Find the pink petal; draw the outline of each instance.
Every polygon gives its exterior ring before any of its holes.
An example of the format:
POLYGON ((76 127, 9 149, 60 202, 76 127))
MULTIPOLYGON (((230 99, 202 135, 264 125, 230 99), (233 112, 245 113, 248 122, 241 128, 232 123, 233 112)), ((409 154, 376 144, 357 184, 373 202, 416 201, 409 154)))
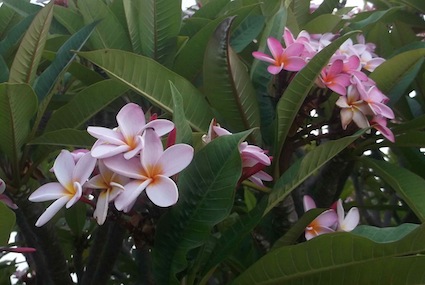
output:
POLYGON ((370 126, 367 117, 362 112, 357 109, 353 109, 353 117, 352 119, 356 124, 359 128, 367 128, 370 126))
POLYGON ((84 187, 87 187, 95 189, 106 189, 108 186, 105 182, 104 178, 100 174, 93 177, 87 182, 84 185, 84 187))
POLYGON ((128 103, 120 110, 116 117, 120 130, 125 138, 129 138, 134 137, 141 134, 142 130, 145 125, 145 116, 141 108, 136 104, 132 103, 128 103))
POLYGON ((144 191, 146 187, 152 181, 151 179, 143 181, 141 180, 135 180, 130 182, 124 186, 125 190, 119 195, 118 195, 114 201, 115 206, 117 210, 121 211, 127 208, 130 204, 134 203, 140 194, 144 191))
POLYGON ((331 84, 327 84, 327 87, 333 91, 341 95, 345 96, 347 91, 345 86, 344 88, 344 86, 337 83, 332 82, 331 84))
POLYGON ((68 202, 67 201, 66 208, 69 208, 77 202, 81 198, 82 194, 82 185, 78 182, 74 182, 73 184, 74 194, 68 202))
POLYGON ((146 168, 156 165, 156 164, 158 160, 161 156, 163 152, 163 146, 161 141, 159 137, 153 129, 147 129, 145 132, 144 136, 144 140, 145 146, 143 152, 141 156, 142 165, 146 168))
POLYGON ((68 201, 69 199, 68 195, 60 198, 51 204, 39 218, 36 223, 35 225, 38 227, 40 227, 47 223, 68 201))
POLYGON ((136 157, 133 158, 128 160, 121 156, 114 156, 116 157, 107 158, 103 160, 103 161, 108 168, 112 170, 112 171, 124 176, 127 177, 135 179, 146 179, 146 176, 144 174, 144 170, 140 162, 140 159, 136 157))
POLYGON ((370 60, 369 60, 364 67, 364 69, 368 70, 368 71, 372 72, 380 65, 386 60, 382 58, 375 58, 370 60))
POLYGON ((129 159, 134 157, 140 153, 143 147, 143 143, 142 138, 141 136, 138 136, 134 139, 136 140, 136 144, 133 148, 123 154, 124 158, 128 160, 129 159))
POLYGON ((252 56, 257 59, 263 61, 273 64, 275 64, 276 60, 271 57, 263 52, 256 51, 252 53, 252 56))
POLYGON ((386 118, 390 119, 394 119, 395 116, 394 113, 391 108, 384 104, 380 103, 374 103, 376 104, 371 104, 370 106, 375 115, 379 115, 386 118))
POLYGON ((115 131, 107 128, 101 127, 95 127, 91 126, 87 128, 87 132, 94 137, 104 142, 115 145, 121 145, 125 144, 124 138, 122 134, 118 131, 115 131))
POLYGON ((93 147, 92 148, 91 152, 92 156, 99 159, 103 159, 107 158, 112 157, 125 152, 129 150, 130 148, 128 145, 124 144, 117 146, 118 145, 106 144, 102 142, 98 141, 97 141, 93 147))
POLYGON ((81 157, 75 166, 73 173, 73 181, 78 181, 81 185, 85 183, 91 175, 96 165, 97 159, 92 156, 90 152, 86 154, 82 157, 81 157))
POLYGON ((337 215, 334 210, 330 209, 321 213, 315 220, 320 226, 327 227, 333 227, 338 221, 337 215))
POLYGON ((290 45, 289 45, 284 52, 285 56, 288 57, 296 57, 300 56, 304 49, 304 45, 300 43, 294 43, 290 45))
POLYGON ((14 209, 18 209, 18 206, 7 196, 3 194, 0 194, 0 201, 7 205, 9 208, 14 209))
POLYGON ((167 176, 171 176, 181 171, 189 165, 193 158, 194 153, 194 149, 190 145, 182 144, 178 144, 167 148, 157 162, 157 164, 161 166, 162 170, 162 175, 167 176))
POLYGON ((247 178, 249 179, 249 180, 258 185, 263 186, 263 182, 261 181, 271 181, 274 179, 270 175, 263 171, 260 171, 256 173, 247 178))
POLYGON ((69 151, 65 150, 62 150, 56 159, 53 166, 53 170, 58 181, 64 186, 68 185, 73 182, 72 181, 72 175, 75 167, 75 163, 73 158, 69 151))
POLYGON ((284 69, 290 71, 300 71, 306 64, 305 60, 300 57, 290 57, 289 59, 288 57, 284 66, 284 69))
POLYGON ((289 47, 289 45, 294 43, 295 41, 295 39, 291 31, 286 27, 285 28, 283 36, 284 41, 287 47, 288 45, 289 47))
POLYGON ((148 185, 146 189, 146 193, 149 198, 152 202, 158 206, 163 207, 167 207, 172 205, 176 203, 178 199, 178 190, 176 185, 173 180, 165 176, 158 175, 153 182, 148 185))
POLYGON ((155 119, 157 120, 153 120, 147 123, 143 129, 151 128, 155 130, 155 131, 160 137, 171 132, 174 128, 175 126, 173 122, 168 120, 162 119, 155 119))
POLYGON ((58 199, 64 196, 67 196, 68 192, 60 183, 56 182, 52 182, 43 185, 36 190, 30 195, 28 199, 33 202, 41 202, 58 199))
POLYGON ((98 199, 96 204, 96 208, 93 214, 93 216, 97 221, 98 224, 101 225, 105 222, 107 215, 108 211, 109 197, 109 191, 103 191, 99 194, 98 199))
POLYGON ((328 227, 318 226, 314 228, 314 231, 306 231, 305 234, 306 240, 309 240, 315 237, 320 235, 334 232, 334 230, 328 227))
POLYGON ((264 153, 264 150, 257 146, 253 145, 248 145, 241 151, 241 155, 243 160, 248 159, 253 159, 255 164, 251 165, 244 165, 244 167, 247 167, 252 166, 258 163, 260 163, 267 166, 271 164, 271 161, 269 156, 264 153))
POLYGON ((343 71, 343 61, 341 60, 335 60, 330 67, 327 74, 328 74, 328 77, 333 77, 339 74, 343 71))
POLYGON ((272 37, 269 37, 267 40, 267 44, 270 51, 274 59, 276 59, 281 56, 284 50, 280 42, 276 39, 272 37))
POLYGON ((232 133, 225 129, 221 127, 217 126, 213 126, 213 129, 215 133, 219 136, 227 135, 231 135, 232 133))
POLYGON ((303 197, 303 201, 304 211, 306 212, 311 209, 316 208, 316 205, 313 199, 308 195, 304 195, 303 197))
POLYGON ((347 214, 342 224, 340 222, 339 228, 344 231, 348 232, 353 230, 358 224, 360 219, 359 211, 356 207, 352 207, 347 214))
POLYGON ((345 215, 344 209, 342 204, 342 200, 340 199, 338 199, 337 204, 337 209, 336 207, 338 219, 339 226, 340 225, 343 223, 345 215))
POLYGON ((283 68, 283 63, 281 66, 270 65, 267 69, 269 73, 275 75, 281 72, 283 68))
POLYGON ((342 129, 343 127, 344 131, 351 122, 353 118, 353 112, 351 108, 343 108, 345 109, 341 109, 340 113, 342 129))

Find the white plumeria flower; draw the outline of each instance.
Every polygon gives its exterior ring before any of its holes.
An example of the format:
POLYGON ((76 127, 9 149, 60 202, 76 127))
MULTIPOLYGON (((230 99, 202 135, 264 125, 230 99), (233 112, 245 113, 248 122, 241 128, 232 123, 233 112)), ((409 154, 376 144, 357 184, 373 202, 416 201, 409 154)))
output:
POLYGON ((347 232, 351 231, 358 225, 360 218, 358 208, 354 207, 352 207, 349 211, 345 217, 344 207, 343 209, 341 198, 337 202, 337 206, 338 226, 338 231, 343 231, 347 232))
MULTIPOLYGON (((334 232, 334 229, 337 222, 337 215, 333 209, 330 209, 323 212, 319 215, 306 227, 305 232, 305 237, 307 241, 315 237, 323 234, 330 233, 334 232)), ((304 211, 307 212, 308 210, 316 208, 316 205, 313 199, 310 196, 306 195, 303 198, 304 211)))
POLYGON ((90 155, 92 153, 87 153, 80 158, 76 164, 70 152, 63 149, 54 162, 53 171, 58 181, 45 184, 40 187, 29 196, 29 200, 33 202, 42 202, 51 200, 55 200, 38 219, 36 223, 36 226, 40 227, 49 221, 65 204, 68 209, 77 202, 82 195, 82 191, 83 185, 87 180, 93 171, 96 164, 96 159, 90 155))
POLYGON ((177 144, 170 147, 164 151, 161 141, 158 135, 154 130, 149 128, 145 132, 145 144, 140 157, 134 157, 128 160, 120 156, 111 157, 104 160, 105 165, 113 171, 124 176, 134 179, 124 186, 124 191, 114 200, 115 206, 118 210, 128 211, 130 206, 135 202, 140 194, 146 189, 146 194, 151 201, 158 206, 163 207, 167 207, 176 203, 178 199, 178 190, 174 181, 168 177, 175 175, 188 166, 193 157, 194 151, 191 146, 184 144, 177 144))
POLYGON ((108 204, 116 198, 124 189, 124 185, 129 182, 129 178, 120 175, 114 172, 107 168, 102 160, 99 160, 98 166, 99 170, 99 174, 91 178, 84 186, 89 188, 102 190, 99 194, 97 199, 96 208, 93 214, 99 225, 102 225, 105 221, 107 216, 108 210, 108 204))

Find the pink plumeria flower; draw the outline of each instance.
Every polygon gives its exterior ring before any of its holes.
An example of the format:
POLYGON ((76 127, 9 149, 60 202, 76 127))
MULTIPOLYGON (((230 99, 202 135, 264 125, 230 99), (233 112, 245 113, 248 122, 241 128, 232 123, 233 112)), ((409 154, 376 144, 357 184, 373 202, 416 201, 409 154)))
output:
POLYGON ((267 69, 270 74, 275 75, 279 73, 283 70, 294 71, 299 71, 304 67, 306 63, 300 56, 304 49, 304 45, 300 43, 294 43, 290 45, 285 49, 284 49, 279 41, 272 37, 267 38, 267 44, 272 55, 272 57, 264 53, 258 51, 251 53, 255 58, 272 64, 267 69))
POLYGON ((348 92, 347 96, 340 96, 336 102, 336 105, 341 108, 340 114, 341 118, 341 123, 344 131, 353 120, 359 128, 365 128, 369 127, 369 122, 366 115, 370 115, 373 114, 368 104, 361 100, 360 95, 355 85, 349 85, 348 92))
POLYGON ((351 231, 358 225, 360 218, 358 208, 354 207, 352 207, 349 211, 345 217, 344 207, 343 209, 341 198, 337 202, 337 210, 338 222, 338 226, 337 230, 340 231, 350 232, 351 231))
POLYGON ((6 184, 1 178, 0 180, 0 201, 7 205, 9 208, 14 209, 18 209, 18 206, 6 195, 4 193, 6 189, 6 184))
POLYGON ((360 95, 360 97, 364 102, 368 104, 374 115, 381 116, 390 119, 394 119, 395 115, 391 108, 384 104, 389 101, 388 97, 386 96, 374 85, 367 89, 365 88, 363 84, 360 83, 356 85, 360 95))
POLYGON ((91 178, 84 186, 89 188, 101 190, 99 194, 97 199, 96 208, 93 214, 99 225, 102 225, 105 221, 107 216, 109 203, 115 199, 124 189, 124 185, 129 182, 129 178, 123 176, 115 173, 105 166, 104 162, 100 159, 98 165, 99 170, 99 174, 91 178))
POLYGON ((114 156, 120 154, 124 155, 125 159, 129 159, 139 154, 143 147, 142 133, 148 128, 154 129, 159 136, 169 133, 174 127, 174 125, 171 121, 162 119, 153 120, 146 124, 145 120, 145 116, 142 109, 136 104, 132 103, 128 103, 120 110, 116 117, 119 126, 114 130, 102 127, 88 127, 87 130, 92 136, 98 139, 91 149, 92 156, 100 159, 114 156))
POLYGON ((130 204, 135 202, 139 195, 146 189, 146 194, 151 201, 158 206, 163 207, 167 207, 176 203, 178 199, 178 190, 174 181, 168 177, 174 175, 186 168, 192 160, 194 151, 191 146, 184 144, 176 144, 168 148, 164 151, 159 135, 151 128, 145 130, 145 145, 140 156, 126 160, 121 156, 108 158, 104 160, 106 166, 117 173, 135 180, 128 183, 124 186, 124 190, 114 201, 116 208, 121 211, 127 209, 130 204))
POLYGON ((351 85, 350 79, 350 75, 343 73, 344 64, 342 60, 338 59, 333 61, 331 65, 323 69, 319 77, 316 81, 319 87, 323 88, 327 87, 333 91, 341 95, 346 95, 347 90, 347 86, 351 85))
POLYGON ((83 185, 91 175, 96 165, 96 159, 90 155, 92 153, 87 153, 75 163, 73 157, 70 152, 63 149, 54 162, 53 170, 58 182, 53 182, 43 185, 36 190, 29 196, 29 200, 33 202, 42 202, 51 200, 55 200, 38 219, 36 223, 36 226, 40 227, 49 221, 65 204, 68 209, 81 198, 83 190, 83 185))
POLYGON ((395 138, 393 133, 387 126, 387 119, 381 116, 374 116, 371 121, 370 123, 372 126, 374 128, 379 131, 382 135, 390 141, 394 143, 395 142, 395 138))
MULTIPOLYGON (((333 209, 330 209, 323 212, 318 216, 306 227, 305 232, 305 237, 307 241, 319 235, 327 233, 331 233, 335 231, 334 229, 336 225, 338 220, 337 215, 333 209)), ((304 211, 306 212, 311 209, 316 208, 316 205, 313 199, 310 196, 306 195, 303 198, 304 211)))

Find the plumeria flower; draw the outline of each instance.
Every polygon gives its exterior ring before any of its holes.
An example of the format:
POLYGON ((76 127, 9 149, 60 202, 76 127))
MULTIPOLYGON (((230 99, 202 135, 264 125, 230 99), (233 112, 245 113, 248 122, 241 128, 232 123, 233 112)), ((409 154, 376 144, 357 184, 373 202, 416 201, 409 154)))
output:
POLYGON ((40 227, 49 221, 65 204, 68 209, 77 202, 82 195, 83 189, 83 185, 92 173, 96 164, 96 159, 90 155, 92 153, 87 153, 75 163, 73 157, 70 152, 63 149, 54 162, 53 171, 58 181, 45 184, 40 187, 29 196, 29 200, 33 202, 42 202, 51 200, 55 200, 38 219, 36 223, 36 226, 40 227))
POLYGON ((268 72, 274 75, 279 74, 282 70, 295 71, 299 71, 304 67, 306 63, 300 56, 304 49, 304 45, 300 43, 294 43, 288 46, 285 50, 279 41, 272 37, 267 38, 267 44, 270 51, 272 55, 272 57, 264 53, 258 51, 251 53, 255 58, 272 64, 267 68, 268 72))
POLYGON ((108 204, 116 198, 124 189, 124 185, 129 182, 129 178, 120 175, 113 172, 107 168, 102 160, 99 160, 98 166, 99 170, 99 174, 91 178, 84 186, 89 187, 95 189, 102 190, 99 194, 97 199, 96 208, 93 214, 99 225, 101 225, 105 222, 108 211, 108 204))
MULTIPOLYGON (((333 209, 330 209, 323 212, 318 216, 306 227, 305 232, 305 237, 307 241, 317 236, 322 234, 334 232, 338 220, 337 215, 333 209)), ((304 211, 306 212, 311 209, 316 208, 316 205, 313 199, 310 196, 306 195, 303 198, 304 211)))
POLYGON ((381 116, 374 116, 370 122, 370 123, 372 126, 374 128, 379 131, 382 135, 390 141, 394 143, 395 142, 395 138, 393 133, 387 126, 387 119, 381 116))
POLYGON ((338 59, 334 61, 330 66, 324 68, 321 72, 319 77, 316 81, 317 85, 322 88, 327 87, 333 91, 341 95, 346 95, 347 90, 347 86, 351 85, 350 79, 350 75, 343 73, 344 64, 342 60, 338 59))
POLYGON ((390 119, 394 119, 395 115, 391 108, 384 104, 389 100, 375 85, 366 90, 362 84, 357 84, 357 88, 359 92, 361 99, 368 104, 374 115, 381 116, 390 119))
POLYGON ((104 160, 106 166, 118 174, 134 179, 124 186, 124 190, 114 201, 115 205, 118 210, 125 210, 130 204, 135 202, 139 195, 146 189, 146 193, 149 199, 155 204, 161 207, 167 207, 176 203, 178 199, 178 190, 174 181, 168 177, 174 175, 186 168, 192 160, 194 151, 191 146, 184 144, 176 144, 168 148, 164 151, 161 141, 157 133, 152 129, 148 128, 145 132, 145 145, 140 156, 127 160, 121 156, 112 157, 104 160))
POLYGON ((120 110, 116 117, 119 126, 113 130, 102 127, 88 127, 87 130, 89 134, 98 139, 92 148, 91 152, 94 158, 105 158, 114 156, 120 154, 124 155, 125 159, 129 159, 139 154, 143 147, 142 133, 148 128, 154 129, 159 136, 169 133, 174 128, 174 124, 168 120, 160 119, 152 120, 146 124, 145 120, 145 116, 141 108, 136 104, 132 103, 128 103, 120 110))
POLYGON ((6 189, 6 184, 1 178, 0 181, 0 201, 7 205, 9 208, 13 209, 17 209, 18 207, 8 196, 4 194, 4 193, 6 189))
POLYGON ((350 85, 348 88, 348 92, 346 96, 340 96, 336 102, 336 105, 341 108, 340 114, 341 118, 341 123, 344 131, 353 120, 359 128, 365 128, 369 127, 369 122, 367 116, 373 114, 368 104, 361 100, 360 95, 355 85, 350 85))
POLYGON ((356 207, 352 207, 349 211, 345 217, 344 207, 343 209, 341 198, 337 202, 337 206, 338 226, 338 231, 343 231, 347 232, 351 231, 358 225, 360 218, 358 209, 356 207))

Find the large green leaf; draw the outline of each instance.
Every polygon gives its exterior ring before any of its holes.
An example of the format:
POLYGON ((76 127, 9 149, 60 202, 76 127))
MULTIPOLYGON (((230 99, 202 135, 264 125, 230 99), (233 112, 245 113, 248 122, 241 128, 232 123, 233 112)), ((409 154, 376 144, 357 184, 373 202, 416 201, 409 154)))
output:
POLYGON ((35 91, 40 102, 52 91, 56 82, 72 61, 76 55, 73 50, 77 51, 81 49, 91 34, 97 23, 98 22, 94 22, 84 27, 76 33, 70 37, 58 51, 54 60, 49 67, 40 74, 35 83, 35 91))
POLYGON ((398 241, 419 227, 419 225, 415 224, 406 223, 400 225, 396 227, 392 227, 380 228, 372 226, 364 225, 357 226, 351 233, 365 237, 375 242, 382 243, 398 241))
POLYGON ((376 175, 380 177, 394 189, 397 193, 406 203, 423 223, 425 220, 425 190, 425 180, 419 176, 406 169, 385 161, 381 161, 362 156, 361 160, 362 164, 367 167, 372 169, 376 175))
POLYGON ((329 32, 337 32, 339 29, 342 23, 343 23, 341 17, 336 15, 330 14, 325 14, 317 17, 308 22, 303 28, 305 30, 312 34, 321 34, 329 32))
POLYGON ((383 19, 385 17, 389 16, 400 8, 398 7, 393 7, 387 10, 380 10, 372 12, 369 17, 360 21, 352 23, 349 27, 352 29, 363 29, 368 26, 376 23, 383 19))
POLYGON ((79 53, 79 55, 91 61, 103 69, 113 77, 124 83, 140 94, 145 97, 152 103, 167 112, 172 113, 173 104, 171 91, 169 87, 169 80, 173 83, 183 96, 184 109, 186 117, 194 129, 199 131, 208 129, 209 124, 213 116, 207 103, 203 96, 192 84, 182 77, 166 68, 150 58, 119 50, 99 50, 101 51, 85 52, 79 53))
POLYGON ((21 21, 13 26, 8 32, 5 38, 1 41, 0 42, 0 55, 7 57, 13 48, 15 48, 18 44, 25 32, 28 28, 33 20, 35 16, 36 15, 29 15, 21 20, 21 21))
MULTIPOLYGON (((203 76, 205 93, 212 108, 214 108, 219 120, 232 131, 237 132, 261 126, 260 125, 260 118, 258 105, 256 99, 256 95, 252 85, 246 68, 232 49, 229 44, 229 37, 230 29, 233 18, 226 18, 217 28, 213 36, 209 42, 205 54, 203 76)), ((256 143, 261 144, 260 132, 256 131, 253 136, 256 143)))
POLYGON ((15 10, 16 12, 25 17, 32 14, 39 12, 42 8, 40 5, 36 5, 32 4, 28 1, 24 0, 4 0, 4 5, 6 5, 15 10))
POLYGON ((84 22, 87 25, 96 21, 100 21, 94 30, 92 35, 89 40, 89 43, 96 49, 109 48, 113 48, 131 51, 132 49, 128 33, 112 11, 102 0, 93 0, 89 1, 82 1, 78 3, 79 7, 79 10, 83 16, 84 22))
POLYGON ((15 214, 12 210, 7 207, 3 202, 0 202, 0 217, 1 215, 0 224, 0 246, 8 245, 8 241, 11 233, 14 227, 16 219, 15 214))
POLYGON ((168 67, 172 64, 177 48, 177 36, 180 30, 181 22, 181 0, 170 1, 166 0, 142 0, 134 2, 133 8, 136 13, 132 19, 133 23, 129 25, 130 31, 135 29, 138 34, 143 55, 152 58, 168 67))
POLYGON ((376 243, 366 238, 347 233, 342 233, 323 235, 301 244, 293 246, 283 247, 273 251, 266 255, 253 265, 235 280, 232 284, 313 284, 317 285, 326 284, 400 284, 422 284, 425 280, 422 268, 425 264, 425 256, 417 254, 424 253, 425 247, 423 240, 425 233, 425 225, 399 241, 391 243, 376 243))
POLYGON ((229 3, 230 0, 213 0, 215 1, 211 1, 206 4, 201 6, 199 10, 194 13, 193 17, 200 18, 204 18, 214 20, 223 9, 224 6, 229 3))
POLYGON ((2 134, 2 138, 0 141, 0 150, 5 154, 6 154, 12 163, 17 164, 21 154, 21 149, 27 139, 30 129, 30 122, 37 108, 37 99, 33 91, 29 85, 23 84, 2 83, 0 86, 0 133, 2 134))
POLYGON ((175 125, 176 131, 176 143, 181 143, 192 144, 192 131, 184 113, 184 107, 182 95, 180 93, 172 82, 170 82, 170 86, 172 94, 173 100, 173 121, 175 125))
POLYGON ((107 80, 104 80, 89 86, 81 91, 68 103, 59 109, 54 111, 47 124, 46 131, 48 132, 65 128, 78 128, 89 119, 127 91, 128 87, 121 83, 111 79, 107 80))
POLYGON ((9 82, 14 83, 26 83, 32 85, 35 78, 37 70, 47 38, 53 14, 53 2, 52 2, 41 10, 36 16, 26 32, 19 47, 10 70, 9 82))
POLYGON ((0 83, 2 83, 8 81, 9 75, 9 69, 6 63, 3 58, 4 57, 0 55, 0 83))
POLYGON ((340 2, 339 0, 324 0, 317 9, 312 13, 311 18, 316 18, 322 15, 327 14, 332 14, 337 7, 339 6, 340 2))
POLYGON ((178 203, 169 210, 161 219, 157 227, 154 254, 154 268, 156 284, 179 284, 175 275, 187 266, 186 256, 189 250, 200 246, 207 240, 213 227, 227 216, 232 208, 236 185, 241 174, 241 160, 238 148, 239 143, 249 134, 245 132, 234 135, 219 137, 211 142, 196 154, 191 164, 180 174, 178 186, 180 190, 180 197, 178 203))
POLYGON ((260 15, 250 15, 233 31, 231 36, 230 43, 231 46, 236 53, 242 52, 247 46, 253 42, 257 37, 263 29, 265 22, 265 17, 260 15))
POLYGON ((96 140, 92 136, 85 131, 72 129, 61 129, 57 130, 43 133, 42 135, 29 142, 29 144, 34 145, 59 146, 77 147, 90 148, 96 140))
POLYGON ((83 17, 79 14, 71 10, 71 9, 56 5, 54 7, 54 18, 67 29, 69 33, 74 34, 84 26, 84 22, 83 17))
POLYGON ((20 17, 13 9, 5 5, 4 5, 0 7, 0 39, 2 39, 4 35, 9 29, 9 28, 13 26, 20 17))
POLYGON ((328 64, 329 60, 342 43, 343 43, 351 36, 358 32, 354 31, 346 34, 335 40, 316 55, 310 61, 302 70, 297 73, 283 94, 277 105, 276 123, 275 153, 274 157, 276 161, 279 161, 282 148, 294 120, 299 110, 312 87, 314 86, 316 77, 320 74, 321 70, 328 64))

